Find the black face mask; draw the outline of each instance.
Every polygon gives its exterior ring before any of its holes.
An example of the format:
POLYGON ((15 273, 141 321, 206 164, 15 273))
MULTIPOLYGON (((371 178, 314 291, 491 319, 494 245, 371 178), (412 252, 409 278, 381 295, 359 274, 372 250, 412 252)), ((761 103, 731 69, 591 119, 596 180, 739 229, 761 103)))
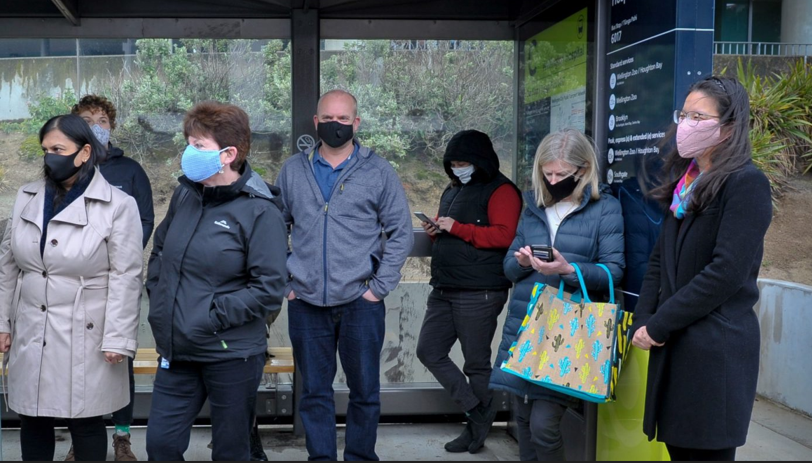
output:
POLYGON ((543 176, 544 183, 548 191, 556 203, 570 196, 574 191, 578 185, 579 181, 576 176, 572 175, 563 180, 560 181, 554 185, 550 183, 546 176, 543 176))
POLYGON ((330 147, 337 148, 344 146, 353 139, 353 124, 343 124, 337 121, 332 121, 330 122, 319 122, 317 130, 320 139, 330 147))
POLYGON ((65 156, 53 153, 45 153, 44 158, 44 170, 47 177, 57 183, 61 183, 69 179, 79 171, 81 167, 75 167, 74 162, 76 157, 81 151, 81 149, 71 155, 65 156))

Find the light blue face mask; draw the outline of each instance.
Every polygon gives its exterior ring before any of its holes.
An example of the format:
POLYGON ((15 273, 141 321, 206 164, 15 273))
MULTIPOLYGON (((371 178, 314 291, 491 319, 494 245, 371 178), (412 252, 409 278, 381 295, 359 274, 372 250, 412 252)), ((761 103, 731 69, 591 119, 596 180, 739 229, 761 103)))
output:
POLYGON ((471 165, 461 168, 451 168, 452 172, 458 177, 461 183, 465 185, 465 184, 469 183, 475 170, 475 165, 471 165))
POLYGON ((181 163, 181 167, 185 175, 191 180, 195 182, 200 182, 209 178, 221 171, 224 166, 221 162, 220 157, 220 153, 230 148, 230 146, 220 150, 200 150, 189 144, 182 155, 181 163))
POLYGON ((107 148, 110 138, 111 130, 104 128, 97 124, 90 126, 93 133, 97 139, 102 145, 103 147, 107 148))

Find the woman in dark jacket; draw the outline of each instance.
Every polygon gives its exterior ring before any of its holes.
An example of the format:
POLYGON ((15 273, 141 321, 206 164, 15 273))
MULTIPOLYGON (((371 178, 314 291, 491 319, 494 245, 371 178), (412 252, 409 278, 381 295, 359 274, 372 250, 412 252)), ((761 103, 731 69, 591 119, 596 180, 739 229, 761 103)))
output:
POLYGON ((149 263, 147 287, 150 297, 149 319, 160 358, 160 367, 155 379, 147 441, 147 452, 150 460, 181 460, 189 442, 191 427, 205 400, 209 398, 213 431, 213 460, 248 461, 251 414, 264 365, 267 346, 265 320, 271 312, 280 310, 286 278, 287 235, 281 212, 267 184, 251 170, 245 159, 250 149, 250 131, 248 115, 236 106, 210 102, 199 104, 187 113, 184 123, 184 134, 189 143, 180 164, 185 174, 171 201, 166 217, 157 230, 149 263))
POLYGON ((737 81, 727 78, 710 77, 693 85, 682 109, 674 112, 677 125, 677 149, 665 161, 663 187, 654 191, 655 197, 669 207, 659 241, 652 254, 635 313, 633 345, 650 352, 644 426, 647 435, 667 444, 672 460, 734 460, 737 447, 745 443, 755 397, 759 363, 759 324, 753 308, 759 297, 757 280, 763 254, 763 240, 772 218, 769 180, 751 163, 751 148, 748 137, 750 114, 748 93, 737 81))
POLYGON ((515 395, 515 407, 519 432, 520 456, 522 460, 563 460, 565 456, 560 424, 567 407, 580 405, 578 400, 531 383, 500 370, 524 318, 535 282, 558 287, 561 280, 565 282, 568 291, 575 291, 580 285, 571 263, 577 263, 582 270, 587 289, 598 294, 608 292, 610 283, 607 273, 594 264, 605 264, 610 270, 615 283, 620 281, 625 267, 624 254, 623 219, 619 202, 614 197, 599 191, 597 158, 593 145, 586 136, 575 130, 568 129, 545 136, 537 151, 533 169, 533 191, 525 193, 526 208, 520 221, 515 239, 504 261, 505 274, 515 284, 498 356, 491 379, 491 388, 510 392, 515 395), (553 245, 554 262, 547 263, 533 257, 530 245, 553 245))

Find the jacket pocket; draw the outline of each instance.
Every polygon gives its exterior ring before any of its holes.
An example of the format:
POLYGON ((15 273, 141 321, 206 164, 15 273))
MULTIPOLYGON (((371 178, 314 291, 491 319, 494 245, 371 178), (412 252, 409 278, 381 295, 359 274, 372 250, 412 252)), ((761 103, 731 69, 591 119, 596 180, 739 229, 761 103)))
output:
POLYGON ((710 311, 710 316, 722 322, 726 325, 730 324, 730 320, 721 313, 719 309, 716 309, 711 312, 710 311))

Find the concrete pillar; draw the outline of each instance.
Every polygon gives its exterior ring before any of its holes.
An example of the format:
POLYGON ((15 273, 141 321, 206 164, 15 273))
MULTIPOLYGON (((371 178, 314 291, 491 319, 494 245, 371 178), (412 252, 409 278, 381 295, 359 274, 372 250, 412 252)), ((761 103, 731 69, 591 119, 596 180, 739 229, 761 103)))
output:
POLYGON ((782 11, 781 38, 782 43, 801 44, 812 44, 812 1, 808 0, 783 0, 782 11))

